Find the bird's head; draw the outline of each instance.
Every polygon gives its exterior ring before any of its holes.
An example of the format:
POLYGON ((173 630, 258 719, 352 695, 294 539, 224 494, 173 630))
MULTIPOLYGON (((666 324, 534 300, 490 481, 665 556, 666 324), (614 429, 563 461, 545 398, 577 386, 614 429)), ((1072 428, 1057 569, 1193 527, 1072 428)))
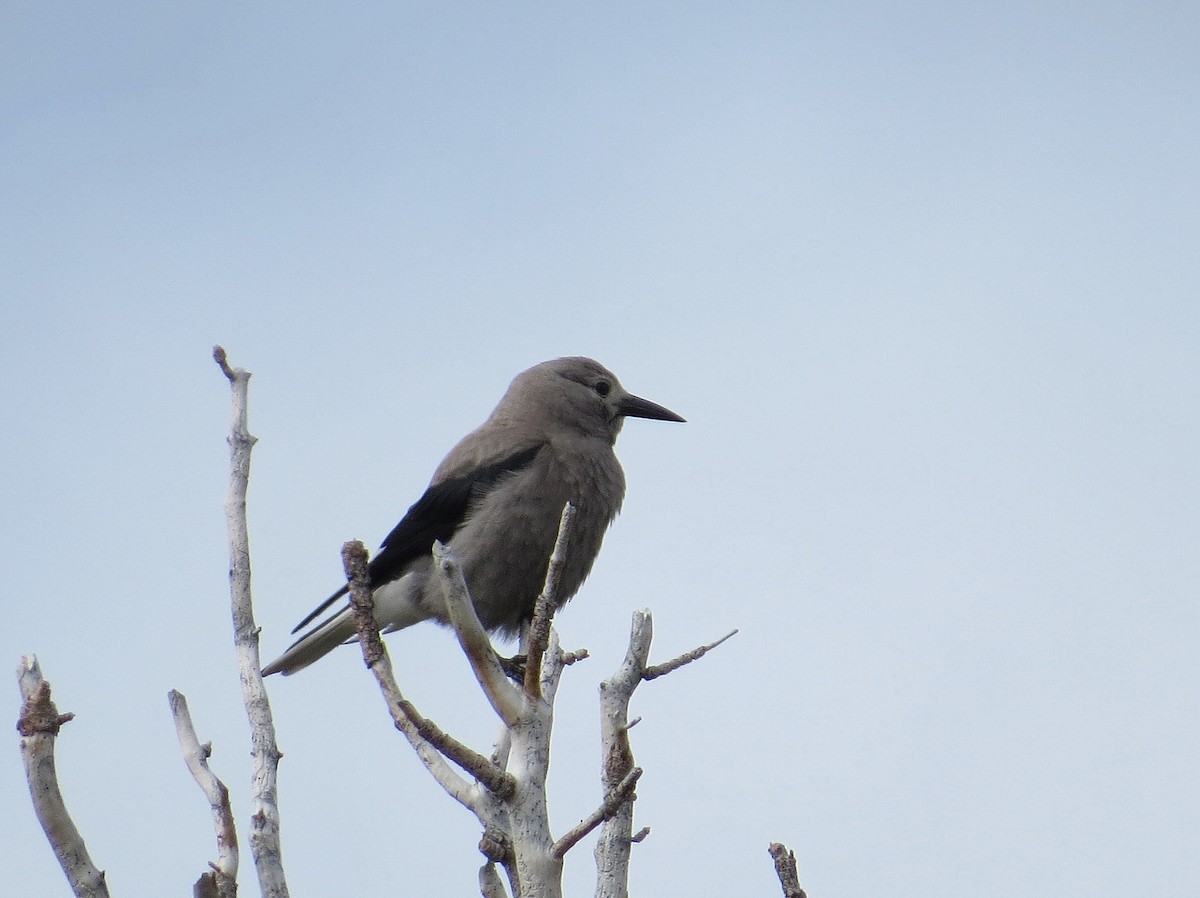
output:
POLYGON ((505 404, 511 401, 525 412, 548 418, 556 426, 565 427, 615 442, 626 416, 678 422, 686 420, 667 408, 628 392, 610 371, 592 359, 581 357, 566 357, 542 363, 518 375, 511 386, 505 404))

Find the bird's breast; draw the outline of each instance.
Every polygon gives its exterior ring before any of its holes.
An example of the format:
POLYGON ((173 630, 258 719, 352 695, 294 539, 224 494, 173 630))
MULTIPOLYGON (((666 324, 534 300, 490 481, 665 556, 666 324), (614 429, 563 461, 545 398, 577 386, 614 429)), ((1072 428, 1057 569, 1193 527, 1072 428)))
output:
POLYGON ((464 524, 450 542, 461 561, 481 622, 488 628, 514 635, 532 614, 534 603, 542 588, 564 505, 570 501, 576 508, 566 556, 560 575, 558 600, 563 603, 573 596, 584 582, 599 551, 606 530, 621 508, 625 486, 623 472, 610 447, 556 447, 552 444, 545 446, 530 465, 505 478, 477 501, 464 524))

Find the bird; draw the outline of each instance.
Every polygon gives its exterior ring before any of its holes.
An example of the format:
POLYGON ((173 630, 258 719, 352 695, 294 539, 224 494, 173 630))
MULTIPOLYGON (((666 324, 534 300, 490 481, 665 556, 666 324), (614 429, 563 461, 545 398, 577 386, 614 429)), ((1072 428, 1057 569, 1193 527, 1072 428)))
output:
MULTIPOLYGON (((558 607, 575 595, 592 569, 606 531, 622 508, 626 479, 613 447, 627 417, 684 423, 684 418, 667 408, 626 391, 612 372, 591 358, 567 357, 541 363, 517 375, 485 422, 458 442, 436 469, 426 490, 385 538, 368 567, 378 625, 386 634, 428 620, 449 624, 442 589, 433 572, 432 550, 435 540, 449 545, 459 560, 480 621, 488 631, 512 639, 530 619, 546 573, 564 505, 570 501, 576 509, 558 585, 558 607)), ((345 584, 294 627, 293 634, 313 625, 262 672, 293 675, 357 635, 348 603, 315 626, 313 622, 349 592, 345 584)))

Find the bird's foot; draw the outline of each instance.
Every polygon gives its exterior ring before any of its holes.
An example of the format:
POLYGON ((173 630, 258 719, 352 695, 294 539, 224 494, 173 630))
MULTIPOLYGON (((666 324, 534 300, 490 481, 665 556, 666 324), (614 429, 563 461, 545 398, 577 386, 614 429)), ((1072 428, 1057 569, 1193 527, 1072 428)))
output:
POLYGON ((506 658, 502 656, 498 656, 500 664, 506 675, 516 683, 522 684, 524 681, 527 658, 526 654, 516 654, 510 658, 506 658))

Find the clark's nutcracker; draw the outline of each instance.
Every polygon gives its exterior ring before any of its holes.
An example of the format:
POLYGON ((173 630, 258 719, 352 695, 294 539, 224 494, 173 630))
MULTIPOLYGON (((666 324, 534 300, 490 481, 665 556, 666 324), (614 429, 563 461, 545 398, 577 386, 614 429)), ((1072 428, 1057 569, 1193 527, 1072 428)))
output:
MULTIPOLYGON (((545 576, 564 504, 570 500, 576 507, 568 551, 559 582, 559 599, 563 604, 579 590, 597 556, 605 532, 620 509, 625 489, 624 474, 612 448, 626 416, 682 422, 683 418, 668 409, 627 392, 612 373, 592 359, 573 357, 544 362, 518 375, 488 419, 453 448, 436 470, 428 488, 387 537, 369 567, 378 622, 386 633, 429 619, 447 623, 441 587, 431 575, 433 541, 449 542, 460 561, 480 619, 486 628, 511 638, 530 619, 545 576)), ((311 629, 264 669, 264 675, 296 672, 355 636, 355 626, 348 605, 311 629)), ((348 592, 344 585, 292 630, 298 632, 348 592)))

